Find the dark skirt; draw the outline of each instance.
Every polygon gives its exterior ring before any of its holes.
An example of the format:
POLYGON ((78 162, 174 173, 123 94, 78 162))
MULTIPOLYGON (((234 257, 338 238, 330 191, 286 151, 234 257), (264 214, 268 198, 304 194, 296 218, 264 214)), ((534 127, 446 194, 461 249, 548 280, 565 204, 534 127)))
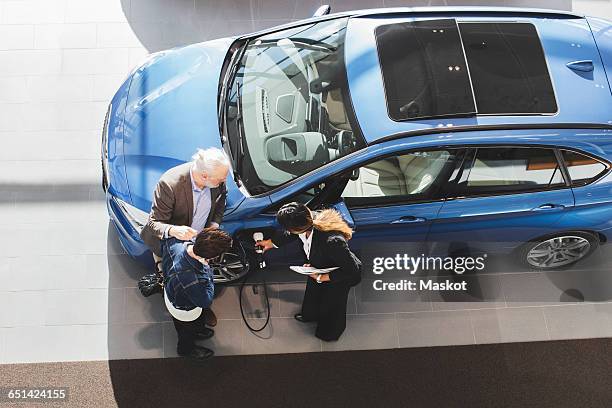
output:
POLYGON ((307 284, 302 306, 302 315, 305 320, 310 321, 317 321, 317 326, 315 336, 325 341, 334 341, 338 339, 344 331, 346 327, 346 313, 348 296, 350 289, 350 285, 340 284, 318 283, 309 277, 307 284))

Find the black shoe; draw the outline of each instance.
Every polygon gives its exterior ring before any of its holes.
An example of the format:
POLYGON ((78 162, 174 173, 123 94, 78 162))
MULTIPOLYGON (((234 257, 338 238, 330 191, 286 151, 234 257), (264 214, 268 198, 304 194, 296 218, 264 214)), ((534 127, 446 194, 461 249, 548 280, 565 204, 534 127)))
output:
POLYGON ((309 321, 305 319, 301 313, 298 313, 294 315, 294 318, 300 322, 305 323, 309 321))
POLYGON ((207 348, 199 346, 195 346, 190 352, 183 353, 177 350, 178 355, 182 357, 188 358, 193 361, 204 361, 210 358, 214 355, 213 351, 207 348))
POLYGON ((214 336, 214 330, 209 328, 204 327, 201 332, 199 332, 195 334, 196 340, 204 340, 209 339, 214 336))

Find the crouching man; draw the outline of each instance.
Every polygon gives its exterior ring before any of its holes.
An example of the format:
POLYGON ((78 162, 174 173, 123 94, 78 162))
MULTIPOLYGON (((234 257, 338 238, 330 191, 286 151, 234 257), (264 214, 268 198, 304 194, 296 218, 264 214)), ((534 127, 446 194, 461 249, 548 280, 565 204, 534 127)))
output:
POLYGON ((206 228, 197 234, 195 241, 183 241, 173 237, 161 240, 162 268, 164 279, 164 297, 166 306, 171 315, 178 336, 177 353, 181 356, 200 361, 208 359, 215 353, 211 350, 195 344, 196 340, 208 339, 214 335, 214 331, 206 327, 203 309, 207 308, 212 304, 214 293, 214 286, 212 270, 208 264, 208 260, 217 257, 230 248, 232 244, 232 238, 225 232, 215 228, 206 228))

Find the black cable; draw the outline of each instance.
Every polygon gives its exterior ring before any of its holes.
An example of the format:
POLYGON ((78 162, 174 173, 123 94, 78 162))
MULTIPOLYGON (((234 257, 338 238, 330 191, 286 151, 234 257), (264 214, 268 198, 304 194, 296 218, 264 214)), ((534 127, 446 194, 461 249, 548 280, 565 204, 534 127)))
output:
POLYGON ((253 328, 248 322, 244 312, 242 297, 243 290, 248 280, 248 272, 241 284, 239 291, 239 303, 241 315, 244 322, 248 329, 252 332, 260 332, 264 330, 267 326, 269 324, 271 312, 267 287, 267 283, 264 275, 263 279, 264 295, 266 303, 267 313, 266 320, 262 327, 257 329, 253 328))

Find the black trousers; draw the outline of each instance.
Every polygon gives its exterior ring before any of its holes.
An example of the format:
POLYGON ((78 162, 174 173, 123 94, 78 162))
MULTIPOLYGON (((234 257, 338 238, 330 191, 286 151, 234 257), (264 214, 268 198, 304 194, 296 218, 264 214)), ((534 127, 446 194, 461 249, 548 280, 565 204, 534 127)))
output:
POLYGON ((202 332, 205 326, 204 312, 196 319, 197 320, 185 322, 172 317, 175 328, 178 336, 177 353, 188 353, 194 349, 196 336, 197 333, 202 332))
POLYGON ((325 341, 335 341, 341 336, 346 327, 346 312, 348 296, 350 289, 350 285, 336 284, 318 283, 314 280, 309 278, 307 282, 306 289, 302 305, 302 315, 305 320, 310 321, 316 321, 317 325, 315 336, 325 341))

